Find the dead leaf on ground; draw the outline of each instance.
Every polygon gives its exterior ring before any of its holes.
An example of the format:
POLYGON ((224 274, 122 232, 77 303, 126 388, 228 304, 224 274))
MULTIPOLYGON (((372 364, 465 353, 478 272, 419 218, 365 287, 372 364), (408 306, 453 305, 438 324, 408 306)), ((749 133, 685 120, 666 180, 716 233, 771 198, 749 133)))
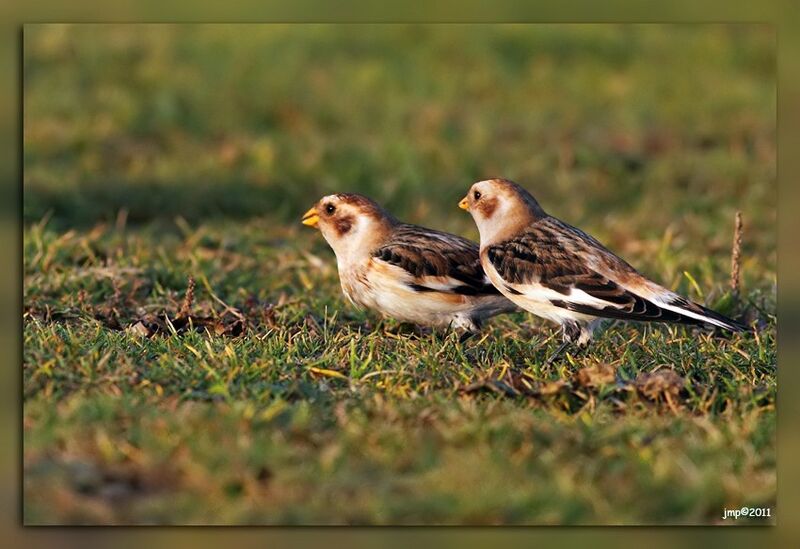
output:
POLYGON ((562 380, 555 380, 557 381, 546 382, 540 383, 536 389, 537 394, 543 396, 554 395, 559 393, 569 388, 570 386, 569 382, 562 380))
POLYGON ((147 327, 140 321, 132 325, 127 328, 126 331, 135 336, 143 337, 147 337, 150 333, 147 327))
POLYGON ((464 394, 470 394, 478 392, 492 392, 511 397, 525 396, 532 397, 552 396, 569 389, 570 383, 563 380, 544 382, 535 380, 532 376, 512 370, 508 370, 501 379, 483 378, 460 388, 460 392, 464 394))
POLYGON ((685 379, 676 373, 674 370, 663 369, 652 372, 639 373, 633 384, 642 395, 652 400, 655 400, 662 395, 666 398, 678 396, 678 395, 685 385, 685 379))
POLYGON ((482 379, 464 386, 458 390, 463 394, 471 394, 479 392, 492 392, 512 397, 520 395, 520 392, 507 384, 499 380, 489 379, 482 379))
POLYGON ((581 369, 573 376, 573 380, 580 386, 590 388, 597 388, 605 385, 614 384, 616 381, 616 368, 607 363, 597 363, 597 364, 581 369))

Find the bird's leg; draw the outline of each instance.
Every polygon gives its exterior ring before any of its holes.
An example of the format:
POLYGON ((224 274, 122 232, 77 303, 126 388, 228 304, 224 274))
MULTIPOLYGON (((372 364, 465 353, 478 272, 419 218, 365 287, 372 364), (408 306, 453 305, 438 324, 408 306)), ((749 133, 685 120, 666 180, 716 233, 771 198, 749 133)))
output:
POLYGON ((551 356, 546 360, 545 365, 549 366, 557 360, 568 346, 579 341, 582 333, 581 326, 576 322, 572 321, 568 321, 562 324, 563 337, 563 341, 551 356))
POLYGON ((461 334, 459 338, 459 344, 463 344, 470 339, 475 336, 477 332, 470 331, 468 330, 461 334))
POLYGON ((573 340, 577 345, 578 353, 582 353, 587 350, 592 339, 595 330, 599 322, 596 320, 586 324, 579 324, 579 334, 575 340, 573 340))
POLYGON ((569 340, 564 339, 557 349, 555 351, 545 362, 545 366, 549 366, 554 363, 571 343, 569 340))
POLYGON ((450 323, 450 328, 455 332, 460 334, 459 339, 459 343, 462 344, 474 336, 480 333, 481 327, 481 323, 479 319, 475 318, 457 318, 450 323))

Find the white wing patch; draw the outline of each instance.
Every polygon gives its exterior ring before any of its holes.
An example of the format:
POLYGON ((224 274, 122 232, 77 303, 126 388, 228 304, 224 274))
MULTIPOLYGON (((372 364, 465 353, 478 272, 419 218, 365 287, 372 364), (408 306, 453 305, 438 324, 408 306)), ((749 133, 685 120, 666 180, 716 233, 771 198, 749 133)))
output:
POLYGON ((730 329, 729 325, 718 320, 668 302, 665 299, 680 299, 680 296, 669 291, 666 289, 664 294, 655 296, 650 299, 650 301, 660 308, 681 314, 682 315, 688 317, 723 328, 730 329))
POLYGON ((622 305, 604 300, 591 295, 583 290, 571 287, 569 293, 565 294, 561 293, 537 283, 527 284, 513 284, 503 283, 506 287, 521 293, 525 297, 535 302, 545 302, 560 301, 588 306, 600 309, 608 307, 622 308, 622 305))

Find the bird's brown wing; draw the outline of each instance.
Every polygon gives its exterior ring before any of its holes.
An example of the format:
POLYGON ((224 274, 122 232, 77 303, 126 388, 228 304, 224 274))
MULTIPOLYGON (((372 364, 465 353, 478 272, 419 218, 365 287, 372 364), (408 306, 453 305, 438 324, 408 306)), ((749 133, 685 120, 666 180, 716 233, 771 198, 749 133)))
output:
POLYGON ((487 279, 480 263, 478 247, 475 243, 458 236, 408 224, 397 225, 386 243, 372 253, 373 258, 400 268, 409 275, 407 285, 418 292, 436 291, 464 295, 499 295, 498 291, 487 279))
POLYGON ((552 217, 547 217, 538 221, 512 239, 488 247, 485 252, 488 260, 506 285, 506 290, 512 294, 529 296, 534 301, 548 300, 552 305, 579 313, 602 317, 633 320, 698 323, 698 320, 658 305, 635 291, 636 285, 647 281, 629 265, 604 247, 593 237, 552 217))

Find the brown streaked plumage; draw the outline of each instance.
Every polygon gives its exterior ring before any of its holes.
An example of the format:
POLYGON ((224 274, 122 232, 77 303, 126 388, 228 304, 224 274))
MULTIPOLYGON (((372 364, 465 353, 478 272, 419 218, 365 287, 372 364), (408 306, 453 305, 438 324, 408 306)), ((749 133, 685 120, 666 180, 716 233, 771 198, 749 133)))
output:
POLYGON ((480 233, 480 258, 486 274, 498 290, 521 307, 537 315, 560 324, 564 332, 564 346, 573 341, 585 346, 591 338, 596 319, 607 318, 627 320, 675 322, 689 324, 707 324, 733 331, 744 331, 745 326, 668 290, 649 280, 591 236, 547 214, 530 193, 512 181, 501 179, 492 179, 475 183, 459 205, 472 214, 480 233))
POLYGON ((400 222, 373 201, 359 194, 341 193, 324 197, 303 216, 303 224, 318 228, 335 253, 343 293, 355 305, 376 310, 388 317, 432 327, 451 327, 472 332, 479 330, 482 320, 494 315, 516 309, 487 279, 480 262, 477 244, 455 235, 400 222))

